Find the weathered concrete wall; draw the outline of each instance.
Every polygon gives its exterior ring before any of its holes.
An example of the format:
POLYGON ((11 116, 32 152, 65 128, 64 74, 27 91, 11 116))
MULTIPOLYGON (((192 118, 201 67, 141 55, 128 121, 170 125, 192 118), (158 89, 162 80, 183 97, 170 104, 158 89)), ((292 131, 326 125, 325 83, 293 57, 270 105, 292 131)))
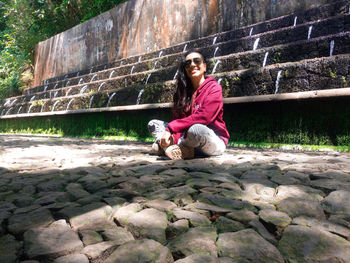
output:
POLYGON ((104 13, 97 17, 38 44, 35 51, 35 63, 34 86, 41 85, 43 80, 56 76, 89 68, 95 65, 100 65, 117 59, 140 54, 177 44, 189 40, 209 35, 214 33, 233 29, 272 18, 322 5, 333 0, 191 0, 131 0, 104 13))

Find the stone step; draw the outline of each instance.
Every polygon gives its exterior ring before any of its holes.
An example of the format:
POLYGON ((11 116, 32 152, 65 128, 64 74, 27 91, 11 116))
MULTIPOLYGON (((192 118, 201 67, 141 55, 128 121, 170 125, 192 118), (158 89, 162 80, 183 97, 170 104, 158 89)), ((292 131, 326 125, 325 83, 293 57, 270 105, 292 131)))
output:
POLYGON ((162 56, 180 52, 200 46, 203 47, 218 43, 241 38, 279 29, 285 27, 291 27, 302 24, 308 23, 308 22, 320 20, 341 14, 349 14, 349 4, 347 0, 343 1, 340 1, 305 11, 272 19, 262 22, 250 25, 237 29, 219 33, 198 39, 185 42, 171 47, 148 53, 121 59, 114 62, 102 65, 96 66, 86 70, 63 75, 48 79, 46 81, 45 85, 62 80, 95 72, 124 65, 133 64, 142 61, 158 58, 162 56))
MULTIPOLYGON (((333 60, 346 57, 339 56, 327 59, 316 59, 336 54, 345 54, 349 50, 350 38, 350 15, 346 8, 346 1, 341 1, 334 4, 315 9, 304 13, 304 17, 309 17, 308 21, 301 19, 302 16, 290 15, 236 30, 217 34, 213 38, 207 37, 185 43, 199 43, 200 49, 208 59, 207 64, 209 73, 217 78, 224 88, 224 96, 248 96, 270 94, 279 89, 275 85, 277 77, 284 79, 288 77, 289 70, 284 71, 284 67, 293 68, 292 72, 297 71, 293 65, 301 66, 305 62, 295 63, 300 60, 307 59, 306 66, 298 70, 307 72, 303 76, 310 74, 316 82, 322 78, 307 68, 318 67, 322 64, 329 72, 329 76, 325 77, 331 88, 340 88, 348 85, 348 72, 343 72, 339 75, 333 66, 333 60), (307 23, 288 26, 286 21, 292 17, 297 17, 297 21, 307 23), (311 22, 310 17, 323 19, 311 22), (237 32, 246 32, 249 27, 249 35, 237 32), (272 30, 265 32, 262 28, 272 30), (324 10, 318 13, 314 10, 324 10), (305 16, 310 11, 311 16, 305 16), (334 16, 328 18, 325 14, 334 16), (310 59, 315 59, 312 64, 310 59), (328 62, 332 65, 324 65, 328 62)), ((120 64, 131 63, 93 73, 92 69, 89 74, 64 80, 58 80, 47 85, 35 87, 26 90, 26 95, 10 98, 0 108, 1 116, 20 114, 24 112, 41 111, 45 112, 75 108, 80 105, 84 108, 166 102, 170 102, 174 88, 174 80, 177 62, 184 50, 184 46, 178 45, 168 49, 143 55, 135 61, 135 57, 122 60, 120 64), (173 53, 167 53, 170 49, 173 53)), ((304 77, 300 77, 292 82, 288 80, 285 92, 308 90, 314 90, 304 77)))
MULTIPOLYGON (((215 73, 226 72, 251 68, 258 68, 263 66, 264 60, 266 65, 280 63, 297 61, 308 58, 326 57, 330 55, 330 44, 333 40, 334 45, 332 54, 343 54, 350 50, 350 31, 329 36, 299 41, 289 44, 283 45, 279 45, 268 48, 264 48, 257 50, 232 54, 208 61, 208 72, 215 73)), ((88 92, 92 92, 108 90, 112 90, 113 86, 126 87, 130 85, 136 85, 136 81, 144 83, 149 75, 155 73, 149 73, 144 81, 144 76, 137 74, 141 78, 131 80, 129 75, 115 79, 109 79, 86 84, 81 84, 52 90, 44 92, 39 92, 34 95, 25 95, 17 98, 17 103, 33 100, 37 100, 62 97, 88 92)), ((168 67, 159 74, 158 78, 150 76, 147 83, 153 83, 156 79, 159 83, 159 76, 169 76, 164 79, 172 76, 177 68, 170 68, 168 67)), ((14 106, 15 101, 13 101, 6 106, 14 106)))
MULTIPOLYGON (((327 89, 337 89, 350 86, 350 74, 349 70, 350 60, 350 54, 329 57, 308 59, 295 62, 288 62, 259 68, 235 71, 223 72, 212 75, 220 82, 223 88, 223 96, 226 98, 234 97, 251 96, 297 92, 311 91, 327 89)), ((108 85, 106 90, 102 92, 97 92, 92 89, 90 93, 78 94, 61 98, 45 99, 38 101, 20 103, 13 106, 1 109, 1 116, 8 115, 25 113, 48 112, 61 111, 94 108, 100 108, 117 106, 134 105, 138 99, 140 104, 170 102, 175 88, 175 81, 160 82, 142 86, 137 85, 121 88, 115 88, 116 85, 108 85)))
MULTIPOLYGON (((319 21, 290 28, 283 28, 277 31, 268 32, 259 34, 255 37, 246 37, 236 40, 232 40, 201 48, 199 48, 207 58, 215 58, 215 56, 222 56, 234 53, 248 51, 279 45, 288 44, 291 42, 306 40, 311 26, 312 28, 310 36, 310 40, 324 36, 331 35, 350 30, 350 14, 347 14, 319 21)), ((55 82, 47 85, 35 87, 26 90, 26 95, 32 95, 38 92, 61 88, 79 84, 87 84, 93 81, 110 79, 115 76, 120 76, 147 71, 154 70, 177 65, 182 53, 175 53, 164 57, 136 63, 85 75, 55 82)), ((248 65, 242 65, 242 69, 248 65)))

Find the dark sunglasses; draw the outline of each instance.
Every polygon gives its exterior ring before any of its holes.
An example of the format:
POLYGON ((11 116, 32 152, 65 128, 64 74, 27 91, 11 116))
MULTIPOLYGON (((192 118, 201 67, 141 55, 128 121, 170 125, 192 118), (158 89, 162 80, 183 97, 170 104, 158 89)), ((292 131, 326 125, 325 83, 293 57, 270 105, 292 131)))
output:
POLYGON ((192 62, 197 66, 199 66, 203 61, 203 59, 199 57, 191 59, 185 61, 185 68, 189 68, 191 66, 192 62))

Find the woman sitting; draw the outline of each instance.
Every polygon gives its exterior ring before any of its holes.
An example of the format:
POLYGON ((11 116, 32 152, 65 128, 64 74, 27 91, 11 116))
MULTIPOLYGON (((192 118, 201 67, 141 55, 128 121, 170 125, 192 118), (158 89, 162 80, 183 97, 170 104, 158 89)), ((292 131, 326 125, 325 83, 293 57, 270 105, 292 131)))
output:
POLYGON ((214 78, 205 76, 207 66, 203 55, 197 51, 190 51, 186 53, 179 66, 177 78, 177 88, 173 98, 174 105, 172 110, 173 114, 173 120, 169 123, 159 120, 152 120, 147 124, 150 131, 156 142, 152 145, 152 151, 159 155, 165 155, 172 159, 190 159, 194 157, 196 153, 208 156, 219 155, 225 151, 228 142, 229 136, 223 117, 223 106, 222 87, 214 78))

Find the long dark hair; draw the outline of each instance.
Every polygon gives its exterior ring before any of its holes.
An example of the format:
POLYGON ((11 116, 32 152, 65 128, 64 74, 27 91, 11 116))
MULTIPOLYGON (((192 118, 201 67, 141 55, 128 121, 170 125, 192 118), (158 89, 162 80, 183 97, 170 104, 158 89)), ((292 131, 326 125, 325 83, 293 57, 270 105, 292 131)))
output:
POLYGON ((194 90, 192 83, 189 77, 187 76, 185 66, 185 59, 189 54, 194 53, 198 53, 202 57, 203 63, 206 63, 205 58, 202 53, 195 49, 191 49, 182 56, 178 67, 178 71, 176 79, 177 79, 177 87, 176 91, 173 96, 173 100, 174 104, 173 109, 173 114, 178 118, 186 117, 186 113, 190 110, 190 106, 192 102, 192 98, 194 90))

